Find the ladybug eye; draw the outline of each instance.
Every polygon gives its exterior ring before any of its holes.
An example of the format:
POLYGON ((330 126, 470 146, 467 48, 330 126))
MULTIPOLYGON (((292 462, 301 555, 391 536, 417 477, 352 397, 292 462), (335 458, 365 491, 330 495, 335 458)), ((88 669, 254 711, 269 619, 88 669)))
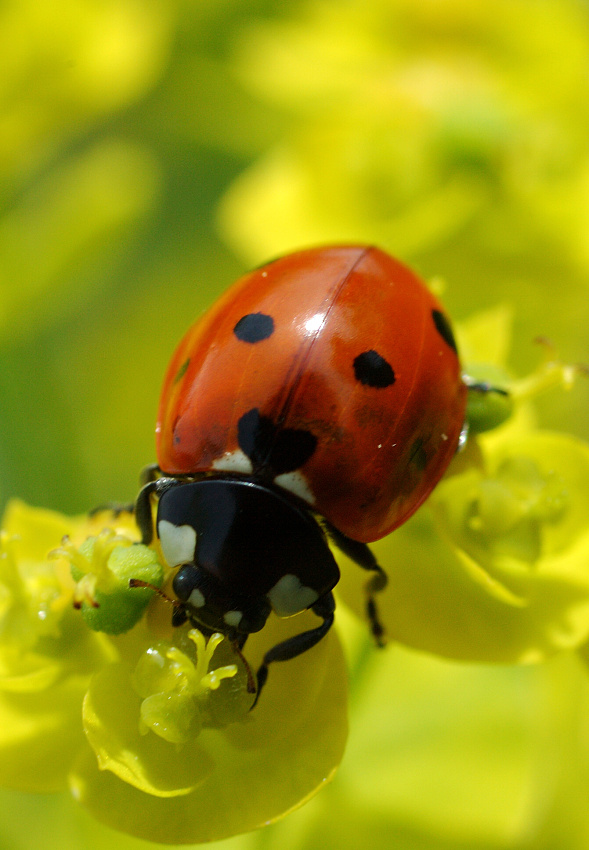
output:
POLYGON ((355 376, 358 381, 364 385, 375 388, 385 388, 392 385, 395 381, 395 377, 394 370, 386 360, 374 350, 369 350, 362 353, 355 358, 353 363, 355 376))
POLYGON ((252 344, 266 339, 270 337, 274 330, 274 321, 272 317, 263 313, 259 312, 249 314, 242 317, 235 326, 233 331, 236 337, 240 340, 252 344))
POLYGON ((175 593, 182 602, 190 602, 195 607, 202 607, 205 603, 205 598, 198 586, 200 578, 198 570, 193 565, 186 565, 180 569, 173 579, 173 589, 175 593))

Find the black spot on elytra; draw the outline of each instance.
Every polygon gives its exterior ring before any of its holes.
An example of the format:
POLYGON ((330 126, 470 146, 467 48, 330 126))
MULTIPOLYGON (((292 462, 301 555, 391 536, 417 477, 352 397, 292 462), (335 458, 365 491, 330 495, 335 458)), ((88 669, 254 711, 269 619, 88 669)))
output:
POLYGON ((258 312, 243 316, 236 324, 233 330, 234 333, 239 340, 249 343, 255 343, 266 339, 270 337, 274 330, 274 322, 271 316, 258 312))
POLYGON ((173 437, 173 442, 175 446, 180 445, 181 439, 177 431, 178 424, 180 419, 180 417, 178 414, 175 418, 172 429, 173 437))
POLYGON ((375 388, 385 388, 394 384, 395 380, 394 370, 386 360, 374 350, 370 350, 362 353, 355 358, 353 363, 355 376, 358 381, 364 385, 375 388))
POLYGON ((238 445, 252 462, 254 466, 264 463, 271 449, 276 430, 275 425, 268 417, 261 416, 258 409, 254 408, 242 415, 238 423, 238 445))
POLYGON ((446 317, 441 311, 436 310, 432 310, 432 316, 436 329, 446 343, 457 353, 457 347, 451 326, 448 319, 446 317))
POLYGON ((190 362, 190 358, 187 358, 180 367, 174 378, 173 384, 175 384, 179 382, 187 371, 190 362))
POLYGON ((415 439, 411 449, 408 462, 414 464, 421 472, 425 469, 428 459, 424 446, 424 442, 423 438, 419 437, 415 439))
POLYGON ((299 469, 314 453, 318 439, 311 433, 303 429, 280 428, 271 419, 260 414, 258 409, 254 408, 243 415, 238 422, 238 442, 241 449, 251 460, 255 474, 273 477, 299 469))

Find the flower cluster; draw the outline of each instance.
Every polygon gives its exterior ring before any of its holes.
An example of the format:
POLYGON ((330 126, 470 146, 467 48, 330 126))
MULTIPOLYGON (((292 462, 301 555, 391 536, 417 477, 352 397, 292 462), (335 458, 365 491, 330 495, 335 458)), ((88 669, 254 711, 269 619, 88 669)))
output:
MULTIPOLYGON (((0 779, 3 786, 32 791, 54 791, 67 788, 100 820, 125 832, 166 843, 184 843, 215 839, 252 829, 283 814, 316 791, 331 776, 341 758, 346 735, 346 680, 340 648, 334 634, 291 670, 293 688, 279 670, 254 713, 243 659, 219 633, 207 639, 189 626, 172 630, 170 605, 147 587, 129 588, 130 577, 157 587, 165 577, 156 552, 140 544, 131 513, 106 510, 74 520, 13 501, 4 516, 0 554, 0 779)), ((272 624, 257 643, 252 640, 251 659, 259 661, 264 651, 282 638, 281 624, 272 624)))

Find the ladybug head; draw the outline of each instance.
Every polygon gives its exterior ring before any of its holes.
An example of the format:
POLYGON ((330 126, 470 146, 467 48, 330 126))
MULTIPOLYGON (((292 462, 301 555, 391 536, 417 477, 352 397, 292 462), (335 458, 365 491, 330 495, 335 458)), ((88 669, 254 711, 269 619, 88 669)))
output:
POLYGON ((271 609, 279 616, 290 616, 311 607, 334 587, 339 578, 339 571, 321 528, 311 513, 286 491, 245 478, 211 477, 199 480, 179 482, 161 494, 158 505, 157 530, 163 554, 170 567, 180 567, 173 580, 173 589, 180 602, 174 616, 174 624, 178 625, 187 619, 208 631, 219 631, 233 638, 262 630, 271 609))
POLYGON ((244 597, 240 599, 233 594, 215 577, 197 564, 184 564, 173 578, 173 590, 182 604, 176 608, 173 618, 173 625, 178 626, 187 619, 208 631, 218 631, 234 638, 238 635, 256 632, 262 629, 271 610, 271 606, 265 597, 244 597))

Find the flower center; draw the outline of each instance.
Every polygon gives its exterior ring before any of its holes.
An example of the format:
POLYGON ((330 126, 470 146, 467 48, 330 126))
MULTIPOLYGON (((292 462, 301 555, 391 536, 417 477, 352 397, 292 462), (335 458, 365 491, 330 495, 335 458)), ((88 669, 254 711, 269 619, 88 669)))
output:
POLYGON ((132 676, 133 688, 142 699, 140 722, 140 730, 144 735, 150 730, 169 742, 179 744, 195 737, 203 726, 221 725, 243 718, 251 706, 252 698, 245 687, 239 687, 245 699, 234 700, 235 694, 228 692, 217 706, 214 702, 213 692, 218 691, 224 679, 232 679, 238 675, 238 664, 230 664, 212 667, 214 653, 224 640, 223 634, 215 633, 207 640, 197 629, 191 629, 187 635, 195 648, 195 657, 192 658, 178 647, 161 642, 149 648, 141 657, 132 676))

